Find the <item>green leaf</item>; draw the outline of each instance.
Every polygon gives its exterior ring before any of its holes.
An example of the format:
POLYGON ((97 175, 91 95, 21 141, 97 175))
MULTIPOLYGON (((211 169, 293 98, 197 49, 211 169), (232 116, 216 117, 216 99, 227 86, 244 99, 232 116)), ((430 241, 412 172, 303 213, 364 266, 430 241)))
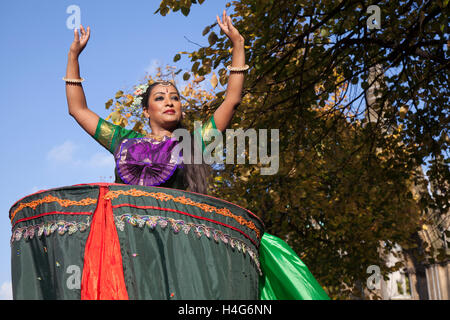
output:
POLYGON ((173 59, 174 62, 176 62, 180 60, 181 59, 181 55, 180 54, 176 54, 173 59))
POLYGON ((212 46, 217 42, 218 38, 218 37, 215 32, 211 32, 208 38, 208 43, 209 41, 210 46, 212 46))
POLYGON ((364 90, 367 90, 369 87, 369 85, 367 81, 363 81, 361 84, 361 88, 364 90))
POLYGON ((321 29, 320 34, 321 37, 328 37, 329 35, 329 31, 326 29, 321 29))
POLYGON ((226 73, 224 74, 219 77, 219 81, 222 86, 223 86, 227 83, 228 79, 228 75, 226 73))
POLYGON ((196 61, 193 65, 191 69, 192 72, 197 73, 198 71, 199 65, 200 67, 200 62, 198 61, 196 61))
POLYGON ((190 8, 188 8, 182 7, 181 10, 184 16, 188 16, 190 11, 190 8))
POLYGON ((162 16, 166 16, 167 14, 167 12, 168 14, 170 10, 169 7, 163 7, 165 8, 161 8, 160 13, 162 16))
POLYGON ((189 80, 190 76, 191 76, 190 73, 186 72, 183 74, 183 80, 185 80, 185 81, 189 80))
POLYGON ((211 27, 209 26, 208 26, 203 30, 202 35, 203 36, 204 36, 210 32, 211 27))

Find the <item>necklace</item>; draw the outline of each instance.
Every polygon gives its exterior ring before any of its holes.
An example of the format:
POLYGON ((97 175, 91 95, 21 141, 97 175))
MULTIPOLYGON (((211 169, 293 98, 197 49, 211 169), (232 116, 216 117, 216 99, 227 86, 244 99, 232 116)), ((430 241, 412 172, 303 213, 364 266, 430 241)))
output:
POLYGON ((164 138, 165 137, 169 137, 169 138, 173 137, 173 134, 159 136, 151 133, 146 136, 146 137, 154 139, 158 141, 162 141, 164 138))

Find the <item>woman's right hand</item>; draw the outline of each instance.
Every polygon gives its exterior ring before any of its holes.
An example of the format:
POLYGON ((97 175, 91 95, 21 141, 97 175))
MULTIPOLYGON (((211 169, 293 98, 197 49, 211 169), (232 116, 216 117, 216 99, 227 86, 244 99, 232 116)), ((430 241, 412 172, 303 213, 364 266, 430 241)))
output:
POLYGON ((70 48, 70 54, 72 54, 76 57, 78 57, 84 49, 85 48, 90 37, 90 28, 88 25, 87 30, 87 32, 81 24, 80 26, 81 36, 80 38, 78 30, 76 27, 74 30, 74 40, 71 45, 70 48))

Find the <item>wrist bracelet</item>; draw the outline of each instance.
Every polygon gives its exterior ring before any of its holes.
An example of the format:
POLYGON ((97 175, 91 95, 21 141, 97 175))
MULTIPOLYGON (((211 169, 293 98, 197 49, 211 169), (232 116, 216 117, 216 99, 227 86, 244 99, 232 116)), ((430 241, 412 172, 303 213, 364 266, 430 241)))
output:
POLYGON ((230 72, 231 71, 240 72, 245 71, 249 69, 249 66, 247 65, 242 66, 244 67, 233 67, 231 65, 227 66, 227 68, 230 72))
POLYGON ((84 78, 76 79, 71 79, 63 77, 63 80, 67 83, 80 83, 84 81, 85 80, 84 78))

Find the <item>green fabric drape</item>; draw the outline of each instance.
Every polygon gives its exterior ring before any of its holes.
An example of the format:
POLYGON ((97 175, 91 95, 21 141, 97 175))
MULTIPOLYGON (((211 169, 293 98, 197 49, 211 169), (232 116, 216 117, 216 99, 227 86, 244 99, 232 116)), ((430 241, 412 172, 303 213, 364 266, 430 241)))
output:
MULTIPOLYGON (((12 226, 11 249, 11 262, 13 299, 24 299, 77 300, 81 298, 82 281, 85 268, 87 239, 92 230, 95 213, 99 204, 110 201, 111 205, 106 213, 113 219, 119 242, 124 278, 129 300, 179 300, 203 299, 208 300, 257 300, 260 272, 258 256, 259 239, 264 230, 262 221, 250 212, 229 202, 209 196, 169 188, 111 184, 98 184, 71 186, 42 191, 19 200, 9 209, 12 226), (101 196, 99 188, 108 188, 108 192, 101 196)), ((99 287, 100 291, 110 289, 99 287)))
POLYGON ((328 296, 305 265, 287 243, 275 236, 264 232, 259 250, 261 267, 264 275, 260 280, 259 287, 259 299, 264 300, 329 300, 328 296))

